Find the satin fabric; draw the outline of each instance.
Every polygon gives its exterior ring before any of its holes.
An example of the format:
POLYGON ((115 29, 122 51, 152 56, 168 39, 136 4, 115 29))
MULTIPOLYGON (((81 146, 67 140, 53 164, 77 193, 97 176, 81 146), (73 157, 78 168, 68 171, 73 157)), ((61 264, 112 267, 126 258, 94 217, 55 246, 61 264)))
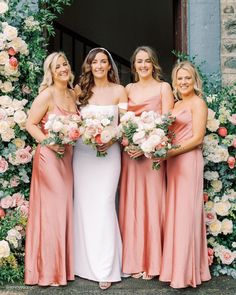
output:
MULTIPOLYGON (((201 149, 198 147, 193 150, 167 160, 167 195, 164 238, 163 257, 163 261, 160 280, 170 282, 170 285, 175 288, 183 288, 189 286, 195 287, 203 282, 211 279, 208 264, 208 259, 206 233, 204 218, 203 197, 203 159, 201 149)), ((184 109, 175 114, 176 120, 172 129, 176 135, 174 142, 177 144, 192 137, 192 114, 190 109, 184 109)))
MULTIPOLYGON (((72 161, 72 146, 66 146, 64 157, 60 159, 57 158, 55 152, 46 147, 39 144, 36 149, 33 164, 33 170, 31 182, 30 198, 29 213, 26 234, 25 261, 25 284, 46 286, 55 283, 62 285, 66 285, 68 280, 74 280, 73 257, 73 243, 72 236, 73 230, 72 226, 73 210, 72 190, 73 186, 72 161)), ((51 113, 61 115, 67 115, 67 112, 56 106, 51 113)), ((47 120, 49 113, 41 121, 42 132, 46 133, 44 126, 47 120)))
MULTIPOLYGON (((122 169, 120 187, 119 220, 123 244, 123 260, 122 271, 127 274, 132 274, 145 271, 149 275, 159 275, 162 261, 162 227, 165 197, 166 188, 165 179, 165 167, 163 163, 158 171, 152 169, 152 161, 143 156, 139 159, 132 159, 123 151, 122 160, 122 169)), ((156 111, 160 114, 162 108, 161 99, 161 95, 159 94, 143 100, 143 103, 136 104, 132 98, 129 98, 128 107, 128 111, 133 111, 136 115, 140 115, 144 111, 156 111)))

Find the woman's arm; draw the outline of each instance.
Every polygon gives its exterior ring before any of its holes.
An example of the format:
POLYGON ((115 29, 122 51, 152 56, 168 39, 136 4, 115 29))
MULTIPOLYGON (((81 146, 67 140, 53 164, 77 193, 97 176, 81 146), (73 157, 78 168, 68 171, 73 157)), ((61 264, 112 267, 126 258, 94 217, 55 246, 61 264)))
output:
POLYGON ((192 150, 198 146, 202 144, 205 135, 207 119, 208 111, 207 106, 203 99, 196 99, 193 104, 191 109, 192 113, 192 120, 193 124, 192 129, 193 136, 191 138, 180 143, 178 148, 176 149, 170 150, 168 153, 168 158, 170 157, 179 155, 192 150))
POLYGON ((166 82, 162 82, 161 88, 162 87, 161 91, 162 103, 162 114, 164 114, 168 113, 172 108, 173 110, 174 102, 174 98, 172 90, 170 85, 166 82))

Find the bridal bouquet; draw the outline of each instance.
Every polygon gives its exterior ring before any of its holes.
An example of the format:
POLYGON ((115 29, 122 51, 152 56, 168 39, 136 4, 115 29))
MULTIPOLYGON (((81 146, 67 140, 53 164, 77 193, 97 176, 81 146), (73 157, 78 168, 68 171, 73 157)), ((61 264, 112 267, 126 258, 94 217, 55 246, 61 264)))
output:
POLYGON ((82 139, 85 144, 90 145, 97 151, 97 157, 103 157, 107 155, 107 152, 102 152, 97 150, 98 146, 102 144, 106 144, 110 142, 118 140, 117 139, 117 127, 115 123, 114 122, 114 117, 103 113, 97 114, 91 113, 87 112, 89 113, 84 113, 82 117, 82 125, 80 129, 82 135, 82 139))
MULTIPOLYGON (((56 144, 63 145, 65 144, 74 145, 79 137, 81 136, 80 129, 81 122, 81 118, 80 116, 75 114, 67 115, 66 116, 62 115, 50 114, 44 128, 48 131, 48 138, 42 141, 41 145, 52 145, 56 144)), ((57 153, 57 157, 59 158, 63 157, 63 155, 57 153)))
MULTIPOLYGON (((172 145, 172 141, 174 134, 169 130, 169 126, 176 120, 170 113, 164 115, 160 115, 152 110, 148 112, 144 112, 139 116, 135 116, 134 112, 128 112, 122 116, 120 121, 119 130, 121 134, 122 142, 125 151, 133 150, 142 151, 144 155, 148 158, 165 158, 169 150, 176 147, 172 145)), ((153 169, 158 170, 160 167, 160 163, 156 162, 153 162, 152 167, 153 169)))

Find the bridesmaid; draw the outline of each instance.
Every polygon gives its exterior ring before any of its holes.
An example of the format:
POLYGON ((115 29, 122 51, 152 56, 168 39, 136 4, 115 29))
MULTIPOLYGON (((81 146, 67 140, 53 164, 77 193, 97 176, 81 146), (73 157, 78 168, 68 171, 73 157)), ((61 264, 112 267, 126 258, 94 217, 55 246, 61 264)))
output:
POLYGON ((56 52, 49 55, 44 62, 44 74, 43 81, 39 89, 39 94, 34 101, 31 108, 27 122, 26 129, 38 143, 33 162, 33 171, 31 183, 29 215, 26 233, 25 268, 25 284, 33 285, 50 286, 66 285, 68 280, 74 280, 72 237, 72 197, 73 179, 71 161, 72 163, 72 147, 55 145, 43 146, 39 143, 48 137, 44 128, 46 122, 49 114, 65 115, 76 113, 75 96, 72 88, 73 76, 66 56, 60 52, 56 52), (63 158, 58 159, 55 153, 64 154, 63 158))
POLYGON ((162 269, 161 271, 160 280, 169 282, 173 288, 182 288, 190 286, 195 287, 203 281, 207 281, 211 278, 208 266, 208 260, 206 234, 204 219, 203 196, 203 160, 201 146, 205 132, 207 116, 207 107, 202 97, 201 81, 198 72, 190 62, 185 61, 180 63, 175 66, 172 73, 172 77, 174 92, 178 101, 175 105, 173 111, 173 115, 177 117, 172 129, 176 133, 175 143, 179 145, 177 149, 170 151, 168 155, 167 166, 167 200, 166 207, 164 244, 162 269))
MULTIPOLYGON (((151 160, 144 157, 140 152, 134 151, 127 153, 123 153, 120 189, 119 219, 123 245, 123 266, 122 271, 127 274, 131 274, 135 278, 151 279, 160 274, 162 254, 162 223, 166 190, 165 177, 165 168, 163 163, 159 171, 152 170, 152 165, 151 160), (139 159, 133 160, 138 157, 139 159)), ((143 46, 136 49, 131 59, 131 66, 132 70, 135 75, 135 82, 125 86, 129 97, 128 104, 128 111, 133 111, 136 115, 140 115, 144 111, 155 111, 161 114, 166 113, 173 107, 173 96, 171 88, 169 84, 160 80, 161 70, 155 52, 149 47, 143 46)))

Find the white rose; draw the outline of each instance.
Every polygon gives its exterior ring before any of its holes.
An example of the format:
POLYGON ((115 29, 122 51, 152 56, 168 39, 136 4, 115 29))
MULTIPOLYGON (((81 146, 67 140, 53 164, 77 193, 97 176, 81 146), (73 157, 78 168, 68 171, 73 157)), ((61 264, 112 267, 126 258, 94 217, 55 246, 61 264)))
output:
POLYGON ((10 62, 7 62, 4 67, 4 72, 5 76, 12 76, 19 77, 20 75, 20 74, 17 67, 16 68, 11 66, 9 63, 10 62))
POLYGON ((9 96, 5 95, 4 96, 0 96, 0 105, 3 105, 1 106, 7 107, 11 105, 12 104, 12 100, 9 96))
POLYGON ((205 206, 206 210, 211 210, 214 206, 214 202, 210 201, 209 201, 205 203, 205 206))
POLYGON ((24 111, 18 110, 14 113, 14 121, 18 124, 24 124, 26 122, 27 116, 24 111))
POLYGON ((7 93, 13 91, 14 87, 13 87, 11 82, 9 81, 4 81, 6 82, 2 83, 1 88, 2 92, 7 93))
POLYGON ((3 34, 5 35, 7 40, 10 41, 11 41, 16 38, 18 33, 16 28, 12 26, 8 25, 8 23, 4 22, 3 24, 2 22, 3 30, 3 34))
POLYGON ((235 257, 236 257, 235 252, 231 252, 230 250, 225 248, 224 250, 220 252, 219 256, 223 264, 229 265, 234 261, 235 257))
POLYGON ((63 124, 59 121, 55 121, 57 122, 53 122, 52 127, 52 131, 55 132, 60 132, 61 129, 63 129, 63 124))
POLYGON ((226 219, 224 219, 221 223, 221 230, 224 235, 225 235, 229 234, 233 232, 233 224, 232 220, 226 219))
POLYGON ((223 201, 214 203, 214 209, 217 214, 221 216, 227 216, 230 208, 231 208, 231 205, 229 201, 224 201, 222 202, 223 201))
POLYGON ((208 180, 217 180, 219 177, 219 175, 217 171, 206 171, 204 174, 204 178, 208 180))
POLYGON ((222 188, 222 182, 219 180, 212 180, 211 182, 211 186, 212 186, 215 192, 220 192, 222 188))
POLYGON ((21 239, 21 235, 19 231, 14 228, 12 229, 10 229, 7 233, 7 237, 16 237, 18 240, 21 239))
POLYGON ((127 112, 123 115, 121 117, 120 122, 124 122, 129 121, 129 120, 134 118, 135 117, 135 113, 133 112, 127 111, 129 112, 127 112))
POLYGON ((27 102, 27 100, 20 101, 21 100, 13 99, 12 104, 12 108, 13 106, 14 110, 21 110, 25 104, 25 101, 27 102))
POLYGON ((215 221, 209 224, 209 228, 208 226, 210 232, 213 236, 217 236, 220 232, 221 234, 221 222, 218 220, 215 221))
POLYGON ((154 152, 155 146, 153 146, 153 143, 147 140, 148 141, 146 141, 141 144, 141 148, 144 153, 151 153, 153 150, 154 152))
POLYGON ((5 110, 8 116, 13 116, 14 112, 14 108, 10 106, 6 108, 5 109, 5 110))
POLYGON ((0 64, 3 65, 7 64, 9 61, 9 56, 7 52, 5 51, 1 51, 0 54, 0 64))
POLYGON ((14 137, 15 139, 15 134, 14 129, 9 128, 5 133, 1 134, 2 140, 6 142, 10 142, 14 137))
POLYGON ((103 130, 101 133, 101 141, 104 143, 108 143, 112 138, 112 137, 111 133, 107 130, 103 130))
POLYGON ((0 14, 3 14, 7 12, 8 10, 8 5, 5 1, 1 1, 0 4, 0 14))
POLYGON ((212 132, 218 131, 216 130, 218 129, 220 125, 220 121, 216 119, 210 119, 212 120, 207 120, 207 129, 212 132))
POLYGON ((7 114, 5 110, 2 108, 0 108, 0 121, 5 120, 7 118, 7 114))
POLYGON ((10 248, 8 242, 4 240, 1 240, 0 243, 0 259, 4 257, 6 258, 7 257, 10 255, 10 248))
POLYGON ((133 136, 133 142, 136 144, 141 144, 145 138, 145 132, 143 131, 138 131, 140 132, 136 132, 133 136))
POLYGON ((0 134, 2 134, 6 132, 7 132, 8 128, 9 130, 9 125, 7 121, 1 120, 0 123, 0 134))

